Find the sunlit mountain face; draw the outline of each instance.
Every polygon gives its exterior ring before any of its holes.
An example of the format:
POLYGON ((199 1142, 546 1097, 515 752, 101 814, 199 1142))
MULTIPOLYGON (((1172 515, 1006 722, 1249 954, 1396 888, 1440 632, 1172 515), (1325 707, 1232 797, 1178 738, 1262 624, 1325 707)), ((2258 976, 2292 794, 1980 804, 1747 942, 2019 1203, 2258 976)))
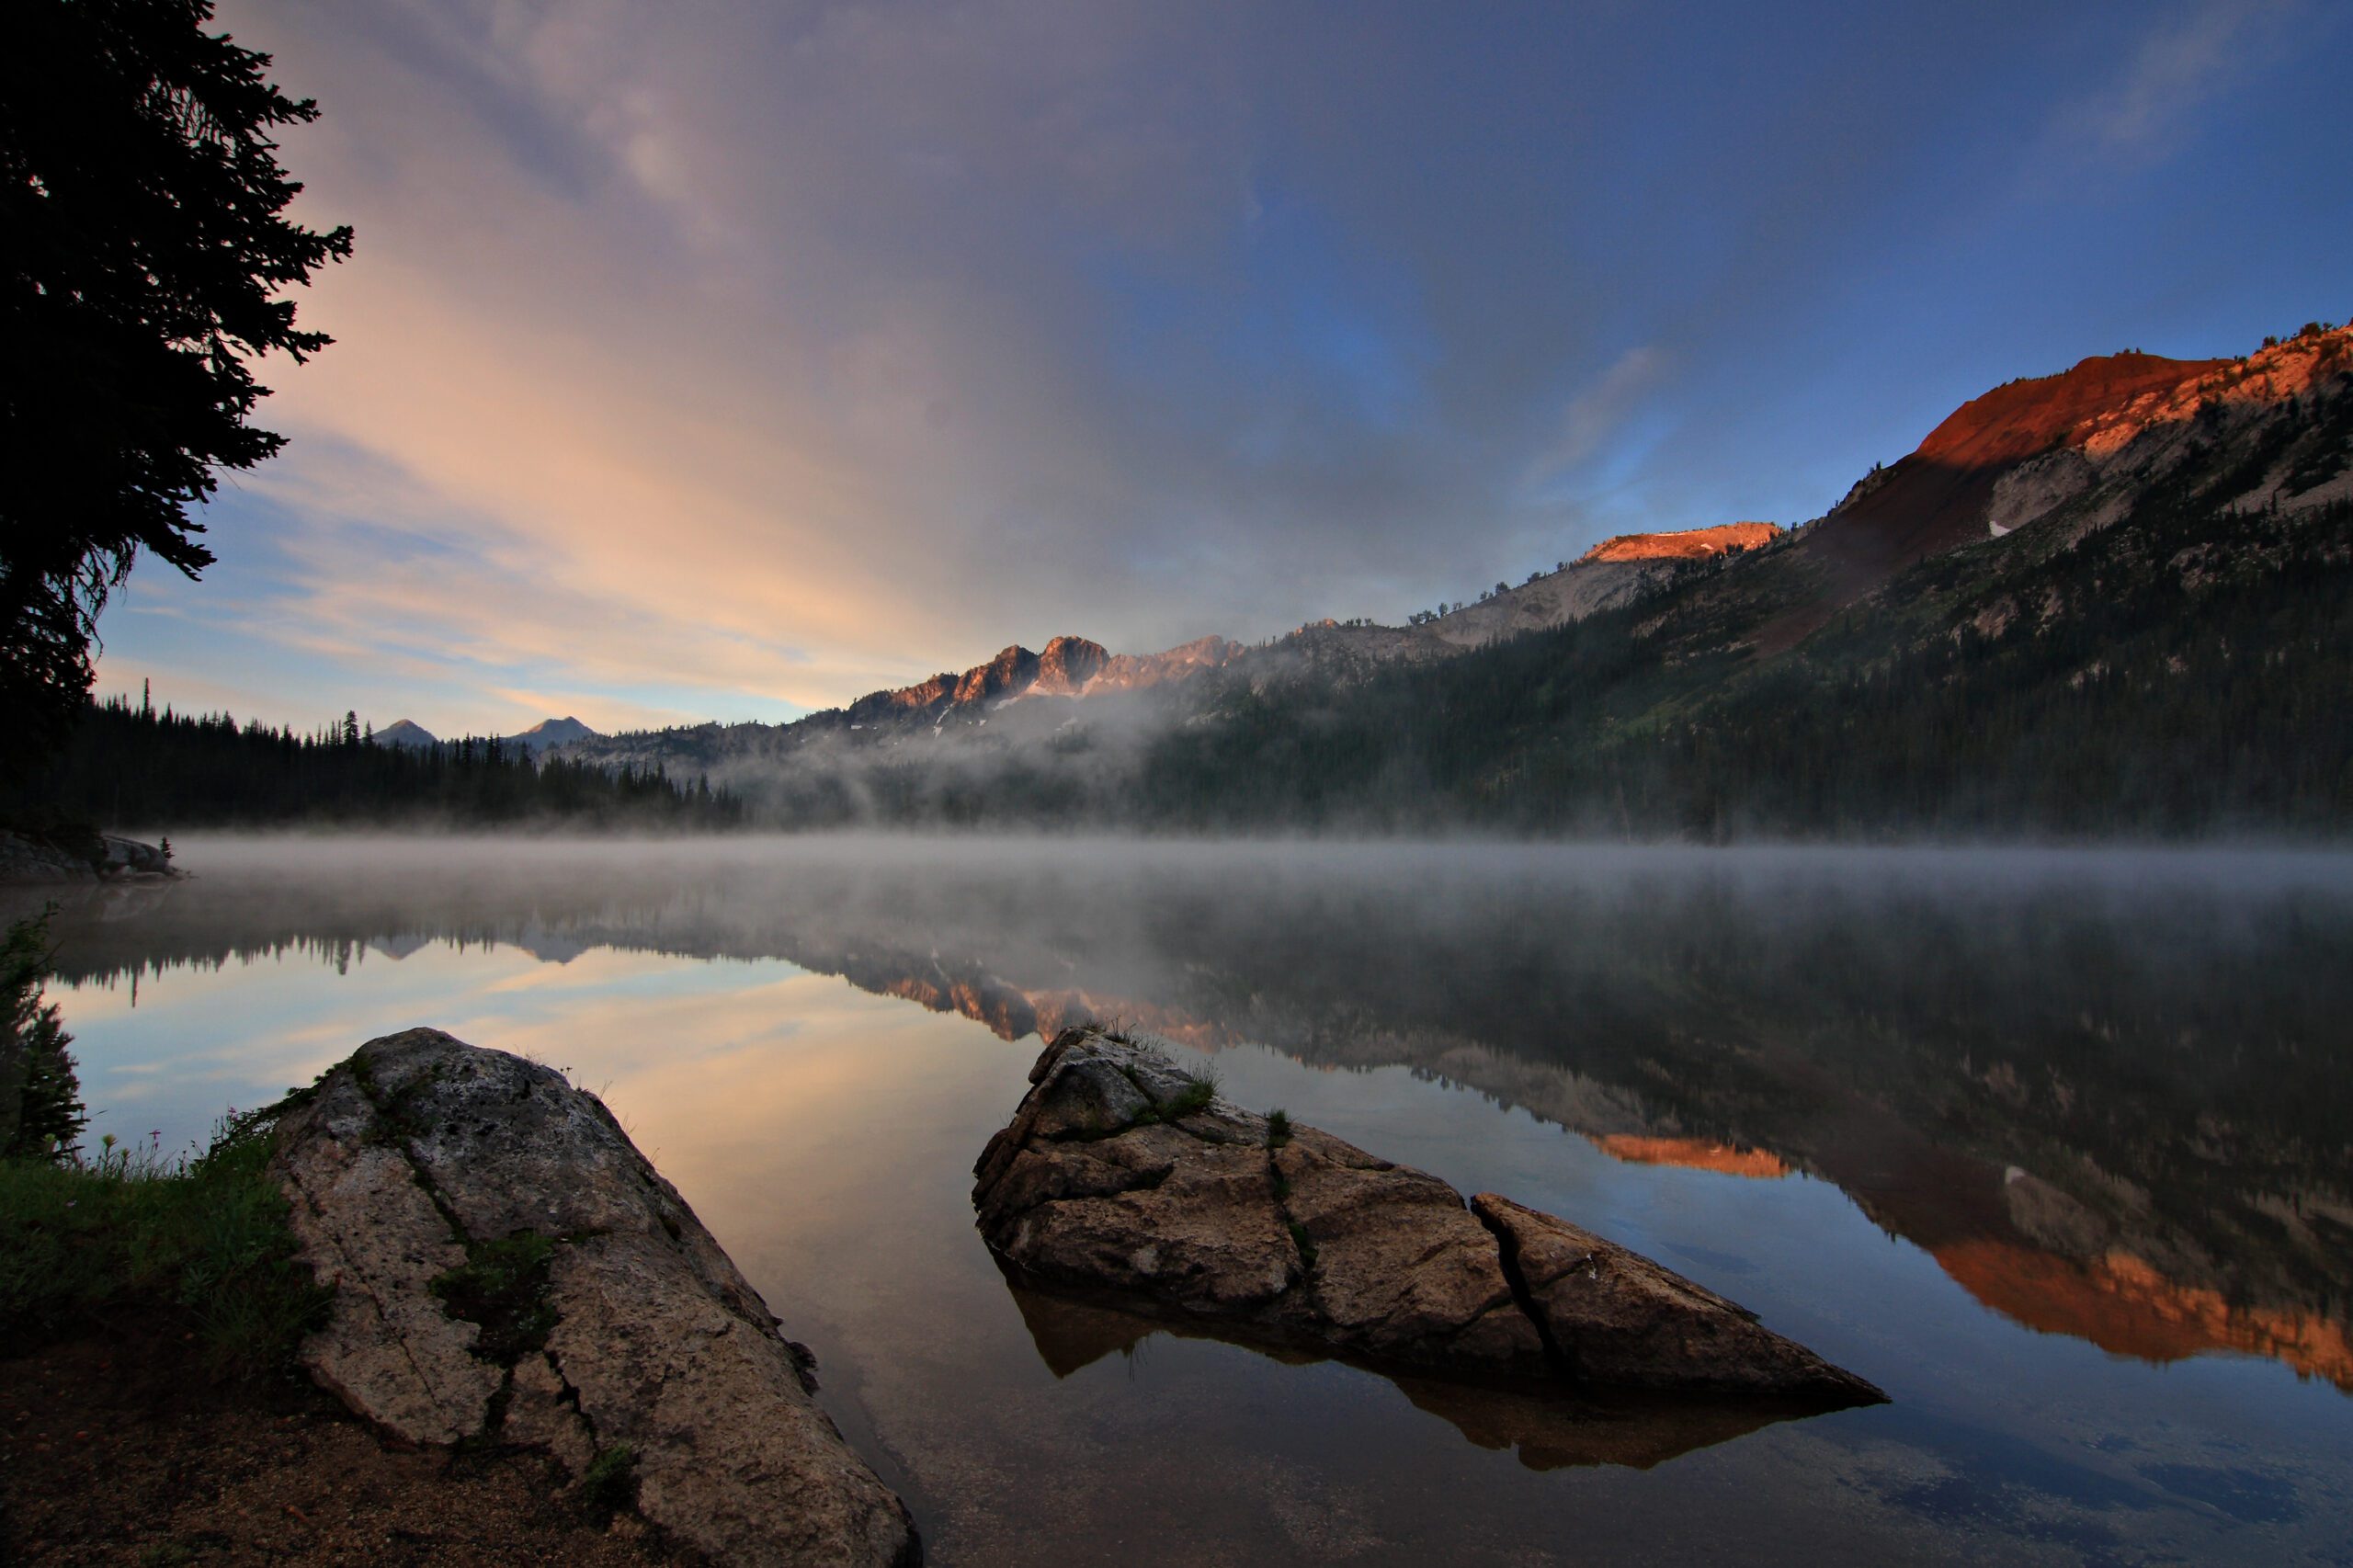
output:
POLYGON ((124 986, 159 970, 282 958, 383 962, 429 941, 510 944, 558 961, 597 949, 790 962, 1017 1040, 1112 1019, 1206 1051, 1255 1043, 1336 1072, 1396 1066, 1482 1093, 1582 1136, 1616 1161, 1768 1180, 1803 1176, 1833 1183, 1886 1233, 1920 1248, 1982 1304, 2022 1324, 2157 1364, 2223 1350, 2267 1357, 2353 1392, 2353 1202, 2347 1081, 2323 1048, 2353 1013, 2353 905, 2336 861, 2258 857, 1720 854, 1414 848, 1350 855, 1338 849, 904 844, 796 849, 787 871, 756 845, 650 852, 621 863, 574 858, 551 845, 487 869, 380 863, 363 882, 264 854, 191 883, 75 908, 61 963, 67 980, 124 986))

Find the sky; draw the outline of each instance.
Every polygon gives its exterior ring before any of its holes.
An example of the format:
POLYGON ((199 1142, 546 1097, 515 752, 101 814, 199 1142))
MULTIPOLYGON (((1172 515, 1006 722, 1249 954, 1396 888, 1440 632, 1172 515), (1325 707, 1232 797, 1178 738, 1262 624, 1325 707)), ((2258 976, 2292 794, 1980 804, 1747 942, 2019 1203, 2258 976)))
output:
POLYGON ((278 722, 412 719, 442 734, 507 732, 568 713, 604 732, 709 719, 779 721, 1067 632, 1142 653, 1212 632, 1250 642, 1325 616, 1388 620, 1572 558, 1611 533, 1813 517, 1981 391, 2124 347, 2202 358, 2353 312, 2353 7, 2334 0, 2139 0, 2132 4, 1481 4, 1013 0, 959 4, 582 0, 222 0, 218 22, 324 114, 283 137, 305 222, 357 228, 356 256, 297 293, 301 322, 338 339, 306 366, 265 359, 259 423, 292 438, 278 459, 226 480, 203 517, 220 561, 194 584, 149 561, 105 615, 99 689, 278 722))

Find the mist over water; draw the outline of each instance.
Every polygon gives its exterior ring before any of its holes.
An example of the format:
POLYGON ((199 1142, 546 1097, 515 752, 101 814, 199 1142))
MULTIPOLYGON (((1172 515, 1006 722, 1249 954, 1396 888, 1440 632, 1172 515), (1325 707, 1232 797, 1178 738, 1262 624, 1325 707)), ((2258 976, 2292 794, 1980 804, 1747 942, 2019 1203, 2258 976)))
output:
POLYGON ((1642 849, 1469 844, 847 837, 652 843, 367 839, 200 841, 180 847, 192 883, 85 892, 56 925, 62 999, 99 1128, 180 1145, 224 1108, 274 1097, 373 1036, 420 1022, 553 1062, 601 1092, 822 1361, 829 1409, 910 1494, 941 1561, 983 1560, 1045 1537, 1129 1560, 1550 1561, 1637 1551, 1839 1560, 2234 1557, 2326 1561, 2353 1524, 2343 1454, 2353 1450, 2353 1147, 2344 1021, 2353 1010, 2353 857, 2291 853, 1642 849), (1225 1090, 1472 1188, 1499 1189, 1648 1252, 1891 1391, 1893 1407, 1768 1425, 1530 1415, 1326 1363, 1306 1367, 1011 1292, 972 1232, 968 1166, 1013 1107, 1042 1035, 1112 1018, 1215 1055, 1225 1090))

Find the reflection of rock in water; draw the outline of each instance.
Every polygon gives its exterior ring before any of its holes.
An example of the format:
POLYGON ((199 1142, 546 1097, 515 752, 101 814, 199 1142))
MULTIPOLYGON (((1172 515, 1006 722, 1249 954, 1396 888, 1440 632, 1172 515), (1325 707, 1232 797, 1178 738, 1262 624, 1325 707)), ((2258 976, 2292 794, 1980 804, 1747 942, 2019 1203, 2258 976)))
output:
POLYGON ((1055 1039, 1030 1071, 1032 1086, 977 1161, 973 1201, 990 1250, 1031 1280, 1120 1290, 1200 1317, 1290 1339, 1309 1349, 1446 1376, 1500 1377, 1576 1391, 1605 1387, 1810 1400, 1817 1411, 1885 1401, 1882 1392, 1760 1324, 1755 1314, 1646 1258, 1562 1220, 1484 1192, 1469 1199, 1435 1176, 1382 1159, 1317 1129, 1243 1110, 1184 1073, 1157 1046, 1098 1028, 1070 1028, 1055 1039))
POLYGON ((1790 1171, 1836 1183, 1875 1222, 1925 1249, 1979 1300, 2022 1323, 2158 1361, 2208 1350, 2254 1351, 2347 1386, 2353 1214, 2342 1151, 2353 1088, 2330 1049, 2353 1008, 2353 914, 2339 859, 2249 861, 2106 855, 1984 873, 2002 858, 1798 857, 1416 849, 989 846, 986 843, 892 860, 889 845, 725 846, 695 858, 568 850, 539 861, 407 845, 355 867, 243 870, 208 855, 202 880, 175 887, 83 891, 55 928, 66 981, 301 949, 338 963, 358 943, 537 938, 705 957, 777 958, 980 1021, 1003 1039, 1116 1018, 1207 1050, 1254 1041, 1324 1070, 1406 1066, 1584 1134, 1617 1158, 1762 1178, 1790 1171))
MULTIPOLYGON (((1492 1450, 1517 1450, 1520 1463, 1534 1471, 1608 1465, 1649 1469, 1694 1450, 1717 1445, 1783 1420, 1818 1415, 1820 1406, 1628 1392, 1574 1395, 1417 1376, 1388 1369, 1364 1368, 1392 1383, 1415 1406, 1448 1422, 1475 1447, 1492 1450)), ((1090 1297, 1045 1290, 1007 1278, 1008 1290, 1042 1362, 1058 1378, 1066 1378, 1109 1355, 1129 1356, 1153 1334, 1233 1344, 1287 1366, 1305 1366, 1327 1359, 1292 1346, 1235 1334, 1217 1334, 1197 1320, 1152 1316, 1090 1297)))

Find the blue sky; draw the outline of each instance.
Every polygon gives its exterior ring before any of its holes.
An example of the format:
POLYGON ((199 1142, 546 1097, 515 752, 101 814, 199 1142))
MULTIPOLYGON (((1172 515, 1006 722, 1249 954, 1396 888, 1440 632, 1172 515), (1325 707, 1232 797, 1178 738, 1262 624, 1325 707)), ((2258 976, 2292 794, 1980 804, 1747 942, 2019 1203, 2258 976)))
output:
POLYGON ((1252 640, 1324 615, 1388 619, 1574 555, 1610 532, 1812 517, 1980 391, 2121 347, 2205 358, 2353 312, 2352 7, 2332 3, 1742 6, 1121 5, 1104 0, 847 5, 381 0, 365 7, 223 0, 219 21, 325 113, 286 141, 311 222, 355 223, 358 252, 301 302, 339 343, 307 368, 269 365, 263 421, 294 438, 278 460, 228 483, 207 518, 222 562, 195 585, 149 562, 103 622, 102 691, 154 679, 159 700, 310 724, 350 708, 454 733, 573 712, 600 729, 700 718, 780 719, 1068 631, 1135 653, 1212 632, 1252 640))

